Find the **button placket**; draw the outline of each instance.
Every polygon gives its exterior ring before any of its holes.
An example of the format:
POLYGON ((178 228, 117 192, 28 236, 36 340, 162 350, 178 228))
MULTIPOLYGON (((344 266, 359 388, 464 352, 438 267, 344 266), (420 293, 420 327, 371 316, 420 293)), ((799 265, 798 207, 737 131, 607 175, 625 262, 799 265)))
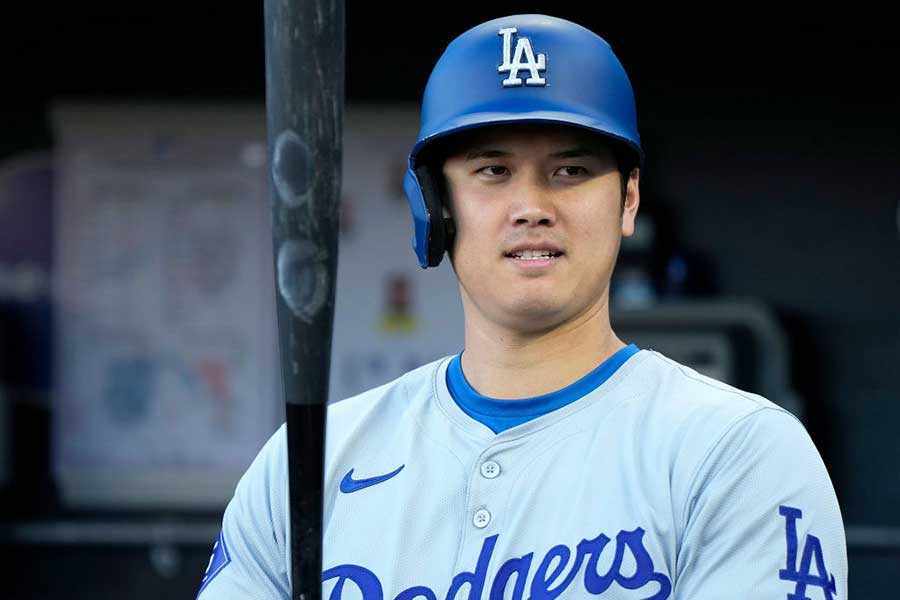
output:
POLYGON ((498 452, 496 448, 486 448, 484 452, 480 455, 472 473, 469 512, 472 526, 477 530, 484 530, 490 526, 495 526, 500 522, 496 521, 500 515, 496 512, 503 507, 508 491, 502 483, 506 475, 501 465, 502 452, 498 452))

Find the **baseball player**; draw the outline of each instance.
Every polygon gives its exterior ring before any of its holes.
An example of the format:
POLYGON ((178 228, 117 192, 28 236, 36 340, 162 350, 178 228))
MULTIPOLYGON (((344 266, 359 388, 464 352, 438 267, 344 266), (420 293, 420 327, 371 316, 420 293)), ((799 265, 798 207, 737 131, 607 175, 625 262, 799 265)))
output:
MULTIPOLYGON (((791 414, 765 398, 724 385, 652 351, 624 343, 610 327, 608 304, 610 279, 622 236, 631 236, 638 207, 641 152, 632 87, 622 66, 605 40, 575 23, 543 15, 518 15, 489 21, 462 34, 448 46, 431 74, 424 94, 420 135, 409 156, 405 187, 413 214, 415 251, 422 267, 436 266, 447 252, 457 275, 465 316, 465 349, 329 408, 324 501, 323 596, 333 600, 549 600, 556 598, 650 599, 842 599, 847 597, 846 547, 840 511, 829 475, 804 426, 791 414)), ((198 597, 202 599, 289 598, 290 546, 286 436, 283 428, 273 435, 236 487, 198 597)))

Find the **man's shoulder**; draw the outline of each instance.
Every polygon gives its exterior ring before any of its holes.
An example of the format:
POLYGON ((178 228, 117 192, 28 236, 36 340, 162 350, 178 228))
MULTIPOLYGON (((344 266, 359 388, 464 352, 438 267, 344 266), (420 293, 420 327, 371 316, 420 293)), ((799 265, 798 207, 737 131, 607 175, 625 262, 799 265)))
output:
POLYGON ((639 372, 635 373, 645 393, 644 402, 633 403, 644 411, 640 420, 641 434, 656 455, 668 455, 671 461, 667 468, 675 474, 672 485, 675 497, 681 500, 682 515, 686 517, 691 501, 703 490, 732 479, 764 473, 769 476, 793 477, 795 482, 804 477, 811 481, 810 489, 826 489, 827 477, 818 452, 802 421, 787 409, 758 394, 743 390, 708 376, 656 352, 648 351, 639 372))
POLYGON ((643 351, 647 355, 633 376, 636 395, 642 396, 642 402, 635 403, 643 413, 641 421, 649 437, 681 449, 692 448, 703 454, 729 435, 741 431, 753 430, 752 437, 759 443, 764 443, 779 431, 789 430, 798 433, 805 428, 801 421, 791 412, 767 398, 710 377, 654 351, 643 351))
POLYGON ((372 411, 388 411, 392 409, 403 410, 413 404, 426 401, 435 393, 436 379, 438 373, 446 362, 453 357, 447 356, 419 366, 388 382, 345 399, 334 402, 328 408, 328 418, 337 421, 352 417, 358 418, 372 411))
POLYGON ((787 410, 764 396, 735 386, 699 372, 656 351, 646 350, 641 353, 647 355, 639 378, 646 393, 655 398, 654 408, 665 408, 675 411, 710 413, 719 412, 736 417, 755 412, 761 409, 772 409, 790 414, 787 410))

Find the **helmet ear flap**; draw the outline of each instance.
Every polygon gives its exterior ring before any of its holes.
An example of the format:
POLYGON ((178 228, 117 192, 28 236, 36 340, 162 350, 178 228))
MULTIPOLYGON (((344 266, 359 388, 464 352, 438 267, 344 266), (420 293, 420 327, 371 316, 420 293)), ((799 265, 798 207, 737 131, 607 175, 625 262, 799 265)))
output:
POLYGON ((429 237, 427 247, 427 261, 428 267, 435 267, 439 265, 445 252, 449 250, 452 246, 455 235, 455 227, 452 218, 444 215, 444 209, 446 205, 446 189, 442 182, 427 165, 419 165, 415 170, 428 215, 429 227, 429 237))

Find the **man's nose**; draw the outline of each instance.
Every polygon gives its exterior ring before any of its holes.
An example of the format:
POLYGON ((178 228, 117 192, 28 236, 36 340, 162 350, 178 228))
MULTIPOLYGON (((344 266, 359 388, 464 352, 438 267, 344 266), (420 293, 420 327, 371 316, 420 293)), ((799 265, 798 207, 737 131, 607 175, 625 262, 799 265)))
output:
POLYGON ((550 192, 541 185, 534 183, 528 183, 518 192, 510 210, 510 218, 513 224, 520 226, 529 226, 542 225, 549 226, 554 224, 556 220, 555 206, 550 192))

